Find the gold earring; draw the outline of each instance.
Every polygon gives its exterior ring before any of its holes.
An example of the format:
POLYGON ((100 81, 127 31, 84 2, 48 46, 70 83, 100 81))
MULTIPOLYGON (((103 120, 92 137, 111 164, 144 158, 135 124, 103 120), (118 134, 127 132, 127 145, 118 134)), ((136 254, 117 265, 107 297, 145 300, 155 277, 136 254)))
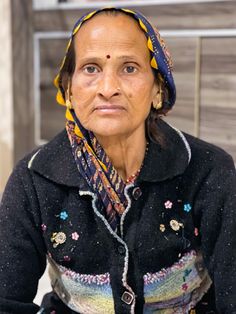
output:
POLYGON ((162 96, 163 92, 161 88, 159 91, 159 92, 153 100, 152 104, 153 108, 157 110, 162 108, 162 101, 163 97, 162 96))
POLYGON ((69 80, 68 85, 66 93, 66 106, 68 110, 69 108, 69 110, 73 108, 71 101, 72 95, 71 97, 70 90, 70 82, 69 80))
POLYGON ((157 110, 161 108, 162 108, 162 102, 160 99, 159 103, 157 98, 153 100, 152 104, 153 108, 157 110))
POLYGON ((68 110, 69 108, 69 110, 73 108, 72 105, 71 100, 70 99, 66 99, 66 106, 68 110))

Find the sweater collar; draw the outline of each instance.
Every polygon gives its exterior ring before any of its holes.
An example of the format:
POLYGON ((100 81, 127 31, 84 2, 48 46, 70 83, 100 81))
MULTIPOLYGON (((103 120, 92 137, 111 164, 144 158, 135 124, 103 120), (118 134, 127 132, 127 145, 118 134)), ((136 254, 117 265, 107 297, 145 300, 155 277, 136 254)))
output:
POLYGON ((139 181, 147 181, 152 182, 161 181, 172 178, 183 173, 187 167, 191 159, 191 150, 186 138, 182 132, 166 123, 160 119, 158 123, 159 128, 160 132, 163 136, 163 141, 162 145, 155 143, 151 141, 149 144, 149 148, 144 160, 143 166, 139 177, 139 181))
POLYGON ((82 189, 88 189, 87 183, 85 181, 79 173, 73 156, 71 146, 65 129, 52 140, 48 143, 38 149, 38 150, 31 158, 28 164, 29 168, 50 180, 60 184, 72 187, 79 187, 82 189))
MULTIPOLYGON (((150 142, 148 151, 145 157, 138 181, 157 182, 172 178, 183 173, 188 165, 191 157, 191 151, 188 142, 182 133, 178 130, 172 127, 165 122, 161 120, 159 122, 159 130, 164 136, 164 146, 153 142, 150 142)), ((41 147, 31 158, 29 162, 29 168, 50 180, 51 180, 59 184, 75 187, 80 187, 80 189, 88 189, 88 185, 79 173, 72 152, 66 131, 60 133, 51 141, 47 144, 41 147)))

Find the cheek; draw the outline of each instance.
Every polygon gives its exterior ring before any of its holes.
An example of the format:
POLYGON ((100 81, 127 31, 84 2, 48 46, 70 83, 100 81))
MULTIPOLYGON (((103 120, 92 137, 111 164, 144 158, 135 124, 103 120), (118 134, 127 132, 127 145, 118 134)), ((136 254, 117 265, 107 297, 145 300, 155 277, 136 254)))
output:
POLYGON ((145 83, 140 89, 139 95, 140 99, 143 99, 143 101, 150 102, 153 100, 153 95, 154 97, 153 90, 149 85, 145 85, 145 83))
POLYGON ((75 74, 72 78, 72 93, 77 95, 78 91, 84 93, 89 90, 95 87, 97 83, 97 78, 95 77, 87 77, 81 73, 79 74, 75 74))
POLYGON ((72 79, 72 85, 71 89, 72 97, 72 103, 74 99, 75 104, 79 105, 80 106, 86 106, 91 102, 94 97, 96 89, 95 87, 94 80, 89 79, 91 80, 86 79, 74 78, 76 79, 72 79))
POLYGON ((128 90, 127 94, 130 98, 135 96, 140 97, 141 95, 147 99, 152 98, 153 96, 154 83, 152 79, 148 79, 142 76, 142 77, 136 79, 132 81, 127 82, 127 90, 128 90))
POLYGON ((129 100, 136 109, 134 109, 138 111, 142 114, 146 114, 149 113, 154 96, 153 93, 153 89, 149 87, 151 86, 143 82, 138 82, 135 84, 129 85, 129 89, 127 91, 126 95, 129 100))

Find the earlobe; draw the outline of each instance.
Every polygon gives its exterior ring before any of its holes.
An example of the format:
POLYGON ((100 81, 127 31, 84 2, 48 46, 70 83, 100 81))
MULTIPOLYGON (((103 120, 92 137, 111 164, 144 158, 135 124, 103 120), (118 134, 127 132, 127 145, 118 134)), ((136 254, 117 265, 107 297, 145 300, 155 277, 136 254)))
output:
POLYGON ((153 108, 157 110, 162 108, 163 98, 163 92, 161 87, 160 84, 157 92, 153 99, 152 104, 153 108))
POLYGON ((67 109, 72 109, 73 107, 71 101, 72 97, 71 92, 71 82, 69 79, 68 83, 67 88, 65 95, 66 99, 66 105, 67 109))

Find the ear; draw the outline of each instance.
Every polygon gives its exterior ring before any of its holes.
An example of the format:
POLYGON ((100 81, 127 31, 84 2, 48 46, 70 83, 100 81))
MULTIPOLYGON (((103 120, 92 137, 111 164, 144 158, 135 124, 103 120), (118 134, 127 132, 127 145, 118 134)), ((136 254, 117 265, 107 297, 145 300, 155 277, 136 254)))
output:
POLYGON ((71 93, 71 79, 68 79, 68 81, 67 88, 65 93, 66 105, 68 109, 72 109, 73 107, 71 101, 72 96, 71 93))
POLYGON ((152 105, 156 110, 160 109, 162 107, 163 97, 163 92, 162 87, 160 82, 156 82, 155 85, 155 92, 156 92, 153 98, 152 105))

